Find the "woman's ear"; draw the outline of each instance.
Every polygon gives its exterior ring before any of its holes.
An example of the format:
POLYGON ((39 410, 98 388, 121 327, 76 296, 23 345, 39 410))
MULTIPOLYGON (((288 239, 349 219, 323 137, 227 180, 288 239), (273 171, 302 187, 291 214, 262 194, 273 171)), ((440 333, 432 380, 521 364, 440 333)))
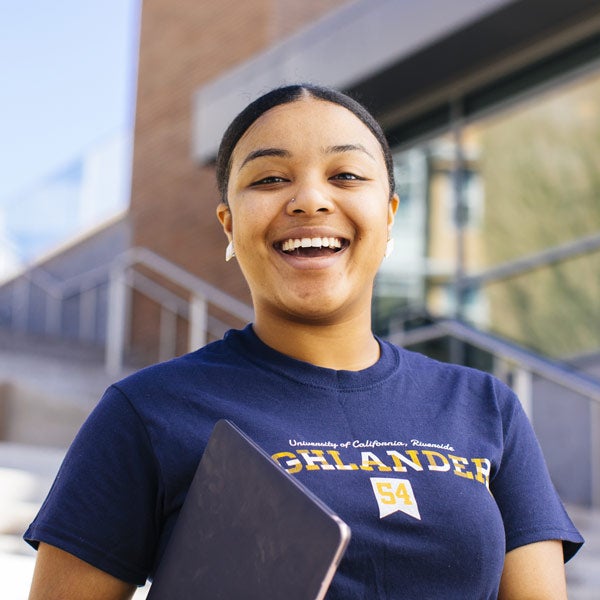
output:
POLYGON ((232 236, 232 218, 229 206, 222 202, 217 206, 216 215, 221 224, 225 233, 231 242, 232 236))
POLYGON ((394 221, 395 215, 397 211, 400 201, 398 195, 394 194, 391 198, 388 205, 388 231, 391 231, 394 221))

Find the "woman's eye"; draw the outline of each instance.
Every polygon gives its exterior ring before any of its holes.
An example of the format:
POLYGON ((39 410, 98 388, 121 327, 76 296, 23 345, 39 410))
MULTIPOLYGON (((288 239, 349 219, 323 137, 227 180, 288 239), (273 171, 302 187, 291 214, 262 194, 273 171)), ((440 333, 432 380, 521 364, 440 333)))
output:
POLYGON ((276 176, 268 176, 255 181, 251 183, 251 186, 269 185, 272 184, 281 183, 287 181, 284 178, 276 176))
POLYGON ((359 181, 364 180, 364 178, 352 173, 348 172, 344 172, 335 175, 331 179, 337 180, 348 181, 359 181))

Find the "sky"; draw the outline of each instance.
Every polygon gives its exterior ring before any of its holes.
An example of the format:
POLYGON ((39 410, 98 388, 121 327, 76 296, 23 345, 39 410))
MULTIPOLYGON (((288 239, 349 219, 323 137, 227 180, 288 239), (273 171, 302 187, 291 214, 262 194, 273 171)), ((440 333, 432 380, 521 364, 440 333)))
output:
POLYGON ((0 204, 24 192, 66 167, 91 146, 123 130, 133 128, 140 0, 0 0, 0 204))

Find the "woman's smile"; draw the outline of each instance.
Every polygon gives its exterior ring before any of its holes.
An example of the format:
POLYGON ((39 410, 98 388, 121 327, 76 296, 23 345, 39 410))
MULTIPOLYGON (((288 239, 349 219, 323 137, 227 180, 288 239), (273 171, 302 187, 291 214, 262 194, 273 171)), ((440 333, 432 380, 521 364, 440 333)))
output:
POLYGON ((290 238, 281 243, 276 246, 277 249, 289 255, 300 257, 307 257, 311 258, 316 257, 329 256, 333 253, 339 252, 345 244, 345 240, 335 237, 306 237, 302 238, 290 238))
POLYGON ((304 227, 290 231, 283 237, 273 244, 274 249, 291 267, 303 270, 308 269, 324 269, 333 265, 335 261, 341 258, 350 245, 350 239, 328 228, 308 228, 304 227))

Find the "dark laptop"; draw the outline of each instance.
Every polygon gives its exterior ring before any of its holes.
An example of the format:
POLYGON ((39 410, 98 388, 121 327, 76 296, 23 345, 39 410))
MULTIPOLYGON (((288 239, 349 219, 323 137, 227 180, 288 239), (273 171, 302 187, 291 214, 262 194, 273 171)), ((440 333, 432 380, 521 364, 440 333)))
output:
POLYGON ((277 464, 247 436, 229 421, 221 420, 215 426, 190 488, 170 541, 157 571, 148 596, 148 600, 317 600, 323 598, 350 538, 350 528, 323 503, 277 464))

